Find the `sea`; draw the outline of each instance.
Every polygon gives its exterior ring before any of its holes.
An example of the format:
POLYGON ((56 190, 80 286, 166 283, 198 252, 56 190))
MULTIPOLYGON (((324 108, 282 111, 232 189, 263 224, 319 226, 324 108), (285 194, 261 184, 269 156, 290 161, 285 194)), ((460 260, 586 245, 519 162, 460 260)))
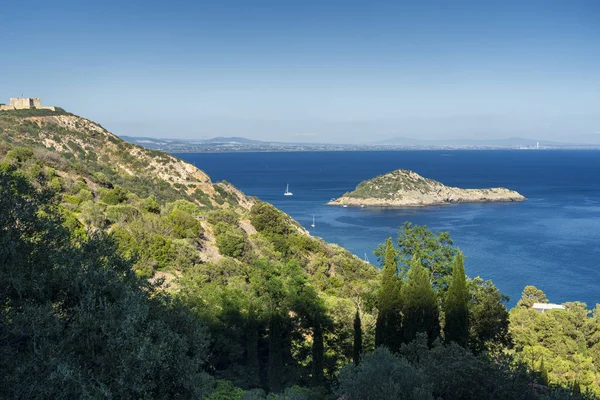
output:
POLYGON ((509 306, 515 306, 525 285, 534 285, 545 292, 550 302, 582 301, 592 309, 600 300, 600 150, 467 150, 429 151, 390 151, 247 153, 184 153, 176 155, 208 173, 213 181, 227 180, 247 194, 271 203, 291 216, 316 236, 347 249, 359 257, 377 265, 373 250, 388 237, 396 238, 399 227, 407 221, 417 225, 425 225, 434 231, 449 231, 454 242, 466 256, 465 266, 467 275, 492 280, 501 291, 510 297, 509 306), (518 191, 528 199, 524 202, 459 204, 418 208, 344 208, 325 205, 328 201, 352 190, 362 181, 399 168, 409 169, 447 185, 463 188, 504 187, 518 191), (293 196, 283 196, 287 184, 293 196), (315 227, 311 227, 314 215, 315 227))

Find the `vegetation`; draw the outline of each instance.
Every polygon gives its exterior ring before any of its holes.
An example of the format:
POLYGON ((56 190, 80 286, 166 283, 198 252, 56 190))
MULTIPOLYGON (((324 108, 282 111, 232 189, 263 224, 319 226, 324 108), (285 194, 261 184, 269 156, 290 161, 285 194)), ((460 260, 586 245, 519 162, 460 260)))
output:
POLYGON ((424 194, 443 186, 442 184, 433 180, 422 177, 411 171, 399 169, 362 182, 358 184, 354 191, 343 194, 345 197, 366 198, 391 199, 395 198, 399 192, 406 191, 418 191, 424 194))
POLYGON ((445 317, 444 338, 447 343, 454 342, 463 347, 467 347, 469 335, 469 326, 468 293, 466 283, 466 278, 464 270, 464 263, 462 253, 459 252, 456 258, 453 270, 451 283, 449 287, 445 304, 445 317))
POLYGON ((598 310, 590 314, 581 303, 567 303, 567 309, 540 314, 528 308, 534 302, 548 301, 540 290, 528 286, 518 307, 507 313, 506 299, 490 281, 465 276, 462 256, 447 233, 435 233, 423 226, 402 225, 396 241, 390 238, 376 249, 382 272, 343 249, 310 236, 294 220, 271 205, 244 196, 227 183, 213 184, 199 172, 188 172, 176 158, 130 146, 89 121, 70 115, 56 114, 69 119, 44 119, 47 115, 0 115, 0 319, 0 398, 106 398, 293 399, 490 399, 543 399, 592 398, 597 392, 599 357, 598 310))
MULTIPOLYGON (((510 311, 510 332, 514 339, 514 347, 513 351, 516 357, 532 371, 538 372, 543 380, 555 385, 572 386, 576 383, 581 391, 600 395, 600 308, 598 304, 593 311, 588 310, 583 302, 565 303, 566 310, 551 310, 541 313, 523 306, 516 307, 510 311)), ((547 302, 545 294, 533 286, 527 286, 523 293, 523 300, 528 301, 532 300, 532 293, 537 302, 547 302)))

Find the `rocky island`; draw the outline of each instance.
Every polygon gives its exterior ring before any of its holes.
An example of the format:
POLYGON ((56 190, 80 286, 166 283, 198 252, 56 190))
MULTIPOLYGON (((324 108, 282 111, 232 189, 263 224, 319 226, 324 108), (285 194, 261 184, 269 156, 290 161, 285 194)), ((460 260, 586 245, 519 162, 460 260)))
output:
POLYGON ((393 207, 425 206, 472 202, 507 202, 522 201, 527 199, 518 192, 504 188, 466 189, 445 186, 441 183, 431 179, 425 178, 410 170, 399 169, 359 183, 355 190, 329 202, 328 205, 347 206, 370 206, 393 207))

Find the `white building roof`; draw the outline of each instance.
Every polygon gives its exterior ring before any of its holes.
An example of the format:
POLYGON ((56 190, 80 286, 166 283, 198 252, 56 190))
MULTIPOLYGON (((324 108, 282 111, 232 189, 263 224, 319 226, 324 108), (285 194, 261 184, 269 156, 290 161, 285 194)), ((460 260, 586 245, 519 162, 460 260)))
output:
POLYGON ((553 309, 557 309, 564 310, 565 306, 559 304, 547 303, 535 303, 531 306, 534 310, 542 312, 553 309))

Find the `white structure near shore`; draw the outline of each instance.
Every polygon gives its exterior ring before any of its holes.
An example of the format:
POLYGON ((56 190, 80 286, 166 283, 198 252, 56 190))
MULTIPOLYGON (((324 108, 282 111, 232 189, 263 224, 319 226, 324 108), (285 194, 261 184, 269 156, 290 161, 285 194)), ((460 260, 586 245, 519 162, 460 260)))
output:
POLYGON ((534 303, 531 308, 541 313, 543 313, 549 310, 557 309, 561 310, 565 310, 565 306, 559 304, 547 303, 534 303))

